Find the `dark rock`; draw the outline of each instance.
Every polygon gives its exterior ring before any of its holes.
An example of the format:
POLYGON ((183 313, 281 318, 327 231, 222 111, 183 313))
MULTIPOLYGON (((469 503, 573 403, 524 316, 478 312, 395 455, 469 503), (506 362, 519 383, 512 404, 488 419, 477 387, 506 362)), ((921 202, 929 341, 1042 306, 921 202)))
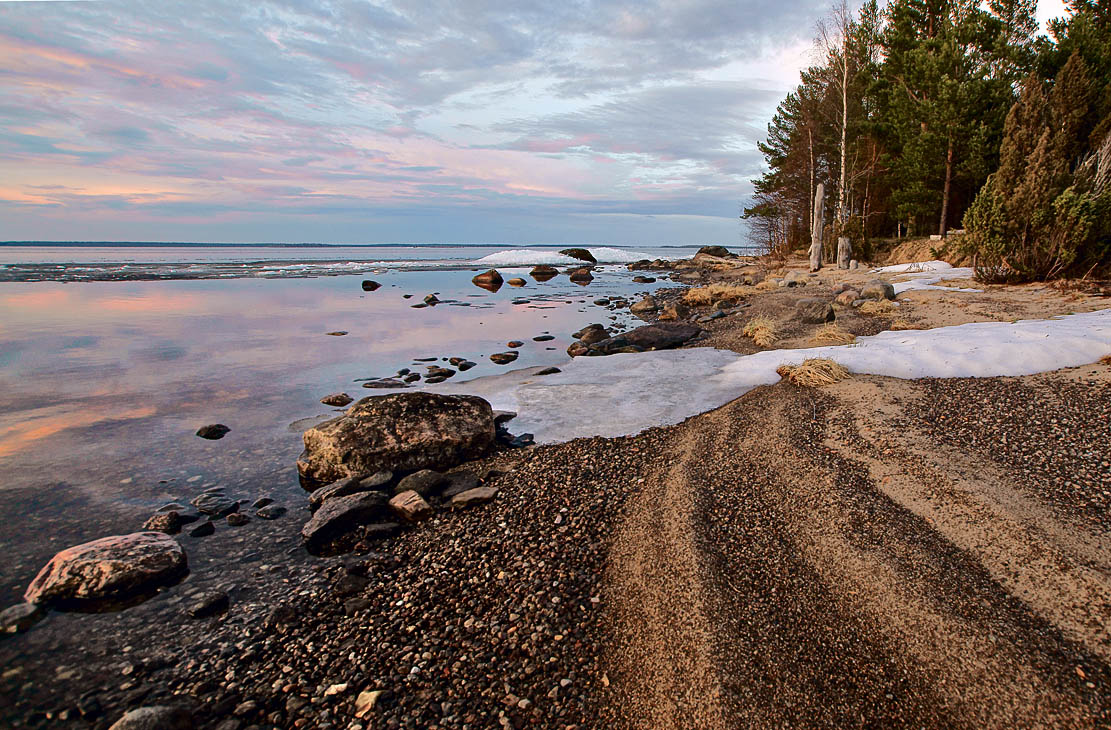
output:
POLYGON ((424 381, 428 384, 435 384, 439 383, 444 382, 447 378, 441 375, 435 375, 433 376, 426 376, 424 381))
POLYGON ((860 292, 860 298, 865 299, 881 300, 883 299, 894 300, 896 296, 893 285, 880 279, 875 279, 866 283, 860 292))
POLYGON ((817 324, 834 321, 836 315, 830 303, 824 299, 816 298, 804 298, 796 301, 795 316, 800 322, 808 324, 817 324))
POLYGON ((426 381, 432 377, 449 378, 456 374, 456 371, 451 369, 438 366, 429 366, 426 376, 426 381))
POLYGON ((262 497, 254 501, 251 506, 252 508, 257 509, 261 508, 273 503, 275 501, 269 497, 262 497))
POLYGON ((596 323, 587 326, 571 335, 585 344, 589 345, 600 341, 606 339, 609 335, 604 326, 596 323))
POLYGON ((448 499, 455 495, 475 488, 480 486, 480 481, 477 475, 469 471, 462 471, 447 475, 448 483, 445 488, 441 491, 441 498, 448 499))
POLYGON ((577 341, 568 346, 566 352, 571 357, 578 357, 590 354, 590 347, 583 343, 577 341))
POLYGON ((21 633, 28 630, 45 616, 45 611, 42 606, 34 603, 20 603, 9 607, 0 612, 0 633, 21 633))
POLYGON ((202 427, 196 431, 196 436, 210 440, 218 440, 224 437, 231 429, 224 424, 211 424, 202 427))
POLYGON ((493 410, 495 426, 500 427, 517 417, 517 413, 512 411, 496 410, 494 412, 493 410))
POLYGON ((579 283, 587 283, 593 280, 593 276, 590 269, 587 267, 583 267, 570 272, 569 277, 572 282, 579 283))
POLYGON ((358 493, 325 500, 301 530, 301 536, 310 552, 317 550, 336 538, 348 533, 360 526, 376 522, 390 516, 389 499, 384 493, 371 491, 358 493))
POLYGON ((370 389, 380 389, 403 388, 407 387, 404 381, 393 378, 384 378, 377 380, 364 382, 362 387, 370 389))
POLYGON ((611 303, 610 299, 606 298, 600 298, 593 301, 594 305, 599 306, 607 306, 611 303))
POLYGON ((334 581, 332 587, 335 594, 340 597, 344 597, 356 595, 362 592, 368 586, 370 582, 366 577, 350 574, 345 572, 334 581))
POLYGON ((554 367, 548 367, 541 370, 536 373, 537 376, 543 376, 555 374, 562 372, 560 368, 552 366, 554 367))
POLYGON ((683 323, 659 323, 639 327, 617 336, 600 341, 591 346, 589 354, 615 354, 619 352, 635 352, 647 350, 659 350, 677 347, 699 335, 703 331, 697 325, 683 323))
POLYGON ((512 340, 507 342, 506 346, 510 348, 521 348, 524 344, 522 341, 512 340))
POLYGON ((496 364, 502 365, 511 363, 518 358, 518 352, 504 352, 502 353, 495 353, 489 356, 490 360, 496 364))
POLYGON ((675 301, 667 304, 663 307, 657 318, 662 321, 685 319, 690 316, 690 309, 683 303, 679 301, 675 301))
POLYGON ((410 373, 405 375, 403 379, 405 383, 410 383, 421 380, 421 375, 417 373, 410 373))
POLYGON ((460 372, 466 371, 476 366, 476 363, 469 361, 464 361, 458 364, 458 368, 460 372))
POLYGON ((435 294, 428 294, 423 299, 424 303, 432 306, 441 302, 435 294))
POLYGON ((110 536, 65 549, 56 554, 31 582, 24 595, 26 602, 65 607, 103 600, 126 600, 153 588, 174 582, 188 572, 186 555, 176 540, 160 532, 144 532, 118 536, 110 536))
POLYGON ((545 335, 541 335, 533 337, 533 341, 540 342, 553 341, 555 337, 546 333, 545 335))
POLYGON ((190 530, 188 534, 192 537, 201 537, 213 535, 215 531, 214 522, 211 520, 206 520, 190 530))
POLYGON ((148 531, 161 532, 170 535, 179 533, 183 524, 180 513, 175 511, 158 513, 149 518, 143 525, 143 530, 148 531))
POLYGON ((300 622, 300 616, 297 610, 294 606, 287 604, 283 604, 276 607, 269 613, 264 621, 264 626, 271 631, 281 634, 283 634, 296 627, 300 622))
POLYGON ((581 248, 569 248, 559 251, 560 254, 591 263, 597 263, 596 258, 587 249, 581 248))
POLYGON ((558 270, 551 266, 545 265, 534 266, 529 275, 536 280, 542 282, 550 280, 558 275, 558 270))
POLYGON ((514 287, 521 287, 525 286, 527 282, 523 278, 515 277, 507 280, 507 284, 514 287))
POLYGON ((466 507, 491 501, 495 497, 499 490, 495 487, 478 487, 454 495, 451 499, 451 503, 452 507, 466 507))
POLYGON ((381 286, 378 282, 371 280, 362 280, 362 289, 365 291, 373 291, 377 290, 381 286))
POLYGON ((472 278, 472 283, 489 291, 495 292, 499 290, 503 283, 500 273, 493 269, 491 269, 472 278))
POLYGON ((250 518, 246 515, 241 513, 236 512, 230 514, 225 518, 228 525, 231 526, 242 526, 247 524, 250 522, 250 518))
POLYGON ((530 433, 524 433, 517 436, 510 441, 508 445, 512 448, 523 448, 534 444, 534 436, 530 433))
POLYGON ((345 336, 349 333, 346 331, 331 331, 324 334, 331 336, 345 336))
POLYGON ((190 605, 187 610, 188 614, 194 618, 203 618, 213 616, 227 610, 229 606, 229 598, 227 594, 221 591, 206 591, 197 597, 190 605))
POLYGON ((260 519, 273 520, 279 518, 287 513, 287 509, 283 506, 272 504, 259 509, 255 513, 260 519))
POLYGON ((715 246, 705 246, 700 248, 696 254, 696 255, 701 254, 714 257, 725 258, 733 256, 726 247, 713 245, 715 246))
POLYGON ((631 304, 630 311, 634 314, 644 314, 657 312, 658 304, 654 297, 647 295, 640 300, 632 305, 631 304))
POLYGON ((344 613, 348 616, 352 616, 358 613, 372 609, 375 604, 366 598, 357 597, 348 599, 344 603, 344 613))
POLYGON ((399 494, 406 491, 416 491, 423 499, 436 494, 449 483, 448 477, 442 473, 431 469, 426 469, 418 471, 399 480, 393 489, 394 494, 399 494))
POLYGON ((633 277, 633 282, 638 283, 652 283, 656 282, 656 278, 642 275, 637 276, 633 277))
POLYGON ((128 712, 110 726, 109 730, 193 730, 195 726, 190 712, 182 707, 160 706, 150 706, 137 708, 128 712))
POLYGON ((358 475, 342 479, 314 490, 309 496, 309 505, 311 510, 315 511, 327 500, 359 493, 378 490, 384 487, 394 478, 392 472, 386 471, 380 471, 370 476, 358 475))
POLYGON ((322 398, 320 402, 325 405, 340 407, 348 405, 354 400, 352 397, 345 393, 335 393, 322 398))
POLYGON ((240 502, 230 499, 220 492, 205 492, 194 498, 191 503, 199 511, 204 514, 216 517, 222 517, 233 512, 238 511, 240 502))

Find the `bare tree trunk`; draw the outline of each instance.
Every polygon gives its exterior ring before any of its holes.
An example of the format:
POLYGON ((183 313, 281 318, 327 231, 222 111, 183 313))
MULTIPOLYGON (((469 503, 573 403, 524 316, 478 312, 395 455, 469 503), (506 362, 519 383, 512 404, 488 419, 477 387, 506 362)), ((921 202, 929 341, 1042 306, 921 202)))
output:
POLYGON ((818 183, 813 204, 813 215, 811 223, 812 240, 809 252, 810 260, 810 271, 818 271, 822 266, 822 253, 824 218, 824 198, 825 192, 823 183, 818 183))
POLYGON ((838 238, 837 255, 837 265, 839 269, 848 269, 850 266, 850 262, 852 255, 852 249, 850 237, 843 236, 838 238))
POLYGON ((846 160, 847 118, 848 108, 847 94, 848 74, 849 67, 848 60, 848 37, 846 28, 843 32, 843 39, 841 65, 842 77, 841 89, 842 103, 841 135, 840 140, 840 177, 838 193, 838 201, 837 220, 839 224, 843 223, 846 217, 845 213, 847 169, 846 160))
MULTIPOLYGON (((809 169, 810 183, 809 198, 811 205, 813 204, 815 189, 815 178, 812 128, 809 123, 807 129, 809 144, 809 161, 810 165, 809 169)), ((813 236, 813 228, 808 232, 813 236)), ((812 222, 812 210, 811 212, 811 224, 812 222)))
POLYGON ((954 153, 952 137, 949 137, 948 144, 945 178, 943 190, 943 196, 941 213, 939 225, 939 235, 944 238, 947 233, 947 223, 949 203, 951 189, 953 157, 954 153))

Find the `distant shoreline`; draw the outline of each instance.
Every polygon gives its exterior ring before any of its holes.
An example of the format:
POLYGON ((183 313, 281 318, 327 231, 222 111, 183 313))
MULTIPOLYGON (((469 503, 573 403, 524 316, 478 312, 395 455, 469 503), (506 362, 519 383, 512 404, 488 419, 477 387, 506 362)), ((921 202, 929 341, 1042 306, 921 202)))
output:
MULTIPOLYGON (((0 247, 18 247, 47 246, 80 248, 85 247, 107 247, 122 248, 155 247, 165 248, 180 247, 213 248, 460 248, 505 246, 516 248, 539 248, 589 246, 599 246, 603 244, 563 243, 531 244, 496 242, 474 243, 369 243, 355 244, 333 243, 245 243, 165 242, 119 241, 14 241, 0 241, 0 247)), ((649 246, 653 248, 697 249, 704 244, 689 244, 677 245, 669 245, 649 246)), ((636 248, 638 245, 610 244, 603 245, 616 248, 636 248)))

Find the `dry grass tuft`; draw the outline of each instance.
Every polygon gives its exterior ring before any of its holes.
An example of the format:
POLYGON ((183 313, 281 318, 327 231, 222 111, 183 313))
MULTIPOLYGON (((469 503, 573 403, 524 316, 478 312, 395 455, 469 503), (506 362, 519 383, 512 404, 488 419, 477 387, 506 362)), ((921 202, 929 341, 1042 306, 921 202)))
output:
POLYGON ((693 306, 707 306, 718 300, 742 298, 746 289, 740 285, 718 283, 707 286, 688 289, 684 296, 686 303, 693 306))
POLYGON ((755 285, 755 289, 763 291, 777 289, 779 284, 769 279, 765 279, 755 285))
POLYGON ((836 323, 828 323, 818 328, 810 340, 810 344, 815 346, 828 345, 840 345, 851 344, 856 341, 856 336, 845 330, 836 323))
POLYGON ((892 330, 908 330, 917 329, 916 326, 904 317, 896 317, 892 322, 890 328, 892 330))
POLYGON ((782 365, 777 369, 777 373, 795 385, 807 387, 815 387, 832 384, 845 379, 849 376, 849 371, 835 361, 825 358, 809 358, 799 365, 782 365))
POLYGON ((745 324, 741 334, 754 340, 754 343, 761 347, 769 347, 777 341, 778 337, 775 322, 767 316, 757 316, 745 324))
POLYGON ((896 305, 888 299, 877 300, 869 300, 859 307, 860 313, 867 315, 887 314, 896 310, 896 305))
POLYGON ((1108 355, 1103 357, 1098 361, 1102 364, 1111 366, 1111 355, 1108 355))

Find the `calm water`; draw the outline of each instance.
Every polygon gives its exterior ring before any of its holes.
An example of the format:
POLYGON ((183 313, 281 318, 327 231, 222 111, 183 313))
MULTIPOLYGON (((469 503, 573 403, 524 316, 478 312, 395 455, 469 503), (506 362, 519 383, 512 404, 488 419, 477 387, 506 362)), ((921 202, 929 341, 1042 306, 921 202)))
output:
MULTIPOLYGON (((13 602, 41 565, 60 547, 110 534, 136 530, 157 507, 169 501, 186 501, 209 484, 273 495, 293 506, 305 501, 292 464, 301 449, 300 430, 333 412, 318 399, 342 390, 357 398, 370 394, 357 380, 391 375, 403 367, 424 370, 413 358, 463 356, 480 364, 458 378, 475 378, 513 368, 564 363, 570 333, 592 322, 625 324, 629 317, 592 305, 597 297, 650 291, 660 284, 636 285, 624 265, 601 266, 589 287, 576 286, 562 275, 544 284, 527 277, 528 268, 498 267, 505 277, 526 276, 528 286, 490 293, 470 284, 475 270, 458 267, 494 250, 454 252, 455 265, 417 272, 400 265, 378 269, 373 278, 383 286, 375 292, 361 291, 362 276, 343 275, 314 278, 227 278, 190 281, 0 282, 0 474, 0 504, 8 517, 0 523, 0 542, 8 559, 0 563, 0 600, 13 602), (487 359, 513 339, 524 341, 519 360, 506 368, 487 359), (206 441, 193 435, 199 426, 219 421, 233 430, 221 441, 206 441), (410 307, 432 291, 446 304, 420 309, 410 307), (550 331, 556 340, 537 344, 531 337, 550 331), (325 334, 336 329, 350 333, 340 337, 325 334)), ((188 251, 175 260, 168 251, 96 250, 86 257, 69 250, 70 261, 125 261, 150 263, 163 254, 167 262, 254 259, 255 250, 188 251)), ((308 260, 303 249, 279 249, 289 266, 308 260)), ((437 261, 445 260, 442 251, 424 252, 437 261)), ((8 264, 14 249, 0 248, 8 264)), ((37 261, 61 254, 46 250, 37 261)), ((672 257, 692 253, 670 249, 672 257)))

